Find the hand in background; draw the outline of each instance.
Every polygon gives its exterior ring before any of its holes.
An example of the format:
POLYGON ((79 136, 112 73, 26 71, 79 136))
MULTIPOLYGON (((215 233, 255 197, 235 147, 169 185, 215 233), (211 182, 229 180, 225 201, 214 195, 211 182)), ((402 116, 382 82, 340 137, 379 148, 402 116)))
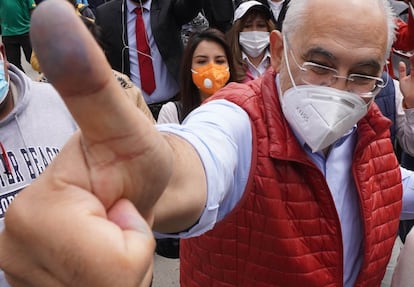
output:
MULTIPOLYGON (((404 108, 414 108, 414 77, 411 75, 413 71, 411 71, 411 74, 407 75, 407 68, 405 63, 400 61, 399 66, 399 74, 400 88, 402 93, 404 97, 404 108)), ((410 57, 410 66, 414 68, 414 55, 410 57)))

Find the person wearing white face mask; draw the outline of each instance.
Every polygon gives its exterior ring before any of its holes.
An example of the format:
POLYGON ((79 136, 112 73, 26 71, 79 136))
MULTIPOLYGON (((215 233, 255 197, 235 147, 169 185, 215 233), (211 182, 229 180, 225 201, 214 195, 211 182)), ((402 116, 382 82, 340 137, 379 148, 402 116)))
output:
POLYGON ((270 31, 275 30, 275 25, 272 19, 272 14, 269 8, 257 1, 247 1, 241 3, 236 9, 234 15, 234 22, 232 28, 227 32, 226 37, 232 52, 234 59, 234 63, 236 70, 236 82, 245 82, 260 77, 270 65, 269 38, 270 31))

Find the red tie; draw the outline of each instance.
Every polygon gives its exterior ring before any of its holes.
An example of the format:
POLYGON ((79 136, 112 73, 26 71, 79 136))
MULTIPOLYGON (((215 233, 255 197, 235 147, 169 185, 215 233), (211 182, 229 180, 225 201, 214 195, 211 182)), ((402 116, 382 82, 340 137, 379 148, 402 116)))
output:
POLYGON ((146 36, 147 35, 142 15, 142 8, 138 7, 134 10, 136 14, 136 39, 138 54, 138 59, 140 72, 141 84, 141 89, 149 95, 151 95, 155 89, 156 85, 155 84, 154 72, 152 63, 151 54, 150 48, 148 44, 148 40, 146 36))

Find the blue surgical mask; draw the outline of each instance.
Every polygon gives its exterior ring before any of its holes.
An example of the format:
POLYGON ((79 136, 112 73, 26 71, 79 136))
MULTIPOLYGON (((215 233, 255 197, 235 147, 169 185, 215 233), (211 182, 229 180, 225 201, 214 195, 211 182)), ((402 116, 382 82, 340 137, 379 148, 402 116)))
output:
POLYGON ((5 64, 4 60, 0 60, 0 104, 2 104, 6 98, 9 90, 9 78, 6 79, 5 70, 5 64))

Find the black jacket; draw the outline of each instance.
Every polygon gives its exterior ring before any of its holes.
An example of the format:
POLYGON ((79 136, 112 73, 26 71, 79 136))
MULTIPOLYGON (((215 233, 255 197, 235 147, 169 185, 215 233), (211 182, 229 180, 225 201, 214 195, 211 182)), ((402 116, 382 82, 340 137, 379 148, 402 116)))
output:
POLYGON ((203 11, 206 18, 209 22, 210 27, 216 28, 220 30, 224 33, 228 31, 231 28, 234 14, 234 8, 232 0, 204 0, 204 4, 203 11))
MULTIPOLYGON (((152 33, 163 60, 166 64, 169 71, 178 81, 179 72, 183 48, 183 46, 180 35, 181 26, 194 18, 202 8, 203 0, 152 0, 151 5, 150 18, 152 33)), ((126 22, 127 16, 126 0, 113 0, 99 6, 96 10, 96 22, 102 29, 102 38, 107 58, 112 68, 130 76, 130 68, 126 22)))

